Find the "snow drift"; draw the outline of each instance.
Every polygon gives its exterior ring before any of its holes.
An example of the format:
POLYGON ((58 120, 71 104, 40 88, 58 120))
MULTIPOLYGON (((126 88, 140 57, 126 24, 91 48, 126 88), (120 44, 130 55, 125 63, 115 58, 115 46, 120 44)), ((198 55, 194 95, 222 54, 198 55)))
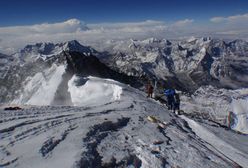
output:
POLYGON ((122 89, 123 88, 118 85, 119 83, 115 81, 111 80, 94 77, 91 76, 86 78, 79 77, 74 75, 70 81, 68 83, 69 88, 68 89, 71 95, 71 99, 74 106, 84 106, 101 105, 112 102, 113 101, 119 100, 121 97, 122 89))

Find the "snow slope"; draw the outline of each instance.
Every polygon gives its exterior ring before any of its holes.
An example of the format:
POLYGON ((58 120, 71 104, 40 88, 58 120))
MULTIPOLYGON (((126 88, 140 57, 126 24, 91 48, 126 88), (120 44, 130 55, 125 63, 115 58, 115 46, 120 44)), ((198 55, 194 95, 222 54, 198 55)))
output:
MULTIPOLYGON (((108 79, 102 79, 95 77, 90 76, 88 77, 81 77, 74 75, 68 82, 68 90, 70 94, 71 100, 74 106, 91 106, 102 105, 107 103, 111 103, 112 101, 116 101, 120 99, 122 92, 122 88, 118 82, 108 79)), ((21 104, 30 105, 40 105, 38 106, 52 105, 58 88, 62 80, 62 76, 65 72, 65 65, 57 66, 55 65, 43 73, 38 73, 34 76, 27 79, 25 87, 23 92, 20 97, 13 101, 12 104, 16 104, 23 105, 21 104)))
MULTIPOLYGON (((137 167, 148 168, 152 167, 156 168, 165 167, 186 167, 190 168, 209 167, 213 168, 220 167, 226 168, 232 167, 246 163, 236 159, 232 160, 228 159, 229 148, 221 153, 209 145, 208 139, 197 135, 190 123, 170 112, 161 104, 152 99, 147 99, 146 94, 128 86, 111 80, 102 79, 93 77, 79 79, 76 75, 69 81, 69 89, 73 96, 74 102, 83 105, 82 107, 64 106, 23 106, 24 109, 19 111, 5 111, 0 108, 0 167, 12 168, 16 167, 20 168, 69 167, 77 168, 82 167, 137 167), (146 117, 150 115, 155 116, 167 125, 163 128, 158 126, 158 124, 150 122, 146 117), (97 91, 105 95, 100 100, 97 91), (86 100, 82 100, 85 94, 87 94, 86 100)), ((247 158, 248 151, 242 148, 243 143, 248 142, 248 137, 228 131, 216 125, 215 130, 217 129, 224 134, 215 136, 233 135, 229 137, 237 137, 235 144, 233 141, 225 143, 232 143, 240 154, 244 154, 243 158, 247 158)), ((220 142, 218 137, 212 141, 220 142)), ((214 125, 211 122, 207 125, 214 125)), ((212 126, 207 129, 211 130, 212 126)))
POLYGON ((25 82, 24 90, 23 90, 21 95, 13 101, 12 100, 12 104, 17 104, 38 105, 50 105, 53 101, 58 87, 62 80, 62 76, 65 72, 65 66, 63 65, 58 66, 54 64, 53 65, 53 66, 43 72, 36 73, 33 77, 29 77, 25 82))
POLYGON ((227 143, 223 140, 218 137, 213 133, 207 129, 205 128, 195 121, 188 118, 184 116, 180 117, 185 120, 196 134, 202 139, 208 143, 213 147, 219 152, 223 154, 229 159, 237 163, 243 167, 247 167, 248 165, 248 158, 247 154, 246 154, 227 143))

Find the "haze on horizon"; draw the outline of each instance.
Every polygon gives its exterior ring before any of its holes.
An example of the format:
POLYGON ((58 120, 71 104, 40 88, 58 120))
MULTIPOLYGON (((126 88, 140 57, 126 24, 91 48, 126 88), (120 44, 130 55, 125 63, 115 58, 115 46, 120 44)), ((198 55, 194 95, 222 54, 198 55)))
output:
POLYGON ((90 44, 96 41, 103 41, 115 39, 119 40, 124 39, 133 38, 142 39, 151 37, 171 39, 178 39, 191 37, 193 36, 198 37, 209 36, 214 38, 229 39, 248 39, 248 1, 240 0, 232 1, 220 0, 200 2, 196 0, 169 0, 140 1, 122 0, 117 1, 113 0, 77 0, 73 1, 55 0, 51 1, 47 0, 38 1, 26 0, 21 1, 9 0, 9 1, 0 1, 0 53, 12 53, 28 44, 39 42, 61 42, 75 39, 83 43, 90 44))

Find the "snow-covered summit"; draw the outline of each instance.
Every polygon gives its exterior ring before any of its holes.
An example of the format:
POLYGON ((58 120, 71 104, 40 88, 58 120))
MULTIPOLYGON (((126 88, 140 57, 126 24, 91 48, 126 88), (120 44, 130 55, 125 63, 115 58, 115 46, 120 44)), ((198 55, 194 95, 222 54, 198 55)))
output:
POLYGON ((96 49, 95 51, 92 47, 86 46, 81 45, 77 40, 71 40, 73 41, 69 41, 65 43, 63 43, 63 47, 64 51, 71 51, 83 53, 85 55, 90 55, 96 53, 96 49))
POLYGON ((25 61, 29 62, 34 61, 37 59, 42 58, 43 60, 47 60, 46 59, 60 54, 65 51, 75 52, 79 52, 84 54, 86 55, 90 55, 97 52, 94 49, 88 46, 84 46, 79 43, 78 41, 74 40, 68 42, 53 44, 55 43, 37 43, 33 45, 28 45, 23 49, 19 52, 15 54, 15 57, 21 59, 22 62, 26 62, 25 61))

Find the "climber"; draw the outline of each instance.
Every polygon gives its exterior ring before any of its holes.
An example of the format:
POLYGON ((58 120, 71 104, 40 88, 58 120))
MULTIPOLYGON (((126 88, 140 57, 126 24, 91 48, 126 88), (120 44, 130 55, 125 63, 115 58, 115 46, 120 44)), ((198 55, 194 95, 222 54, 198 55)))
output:
POLYGON ((164 91, 164 93, 167 98, 167 104, 168 110, 173 110, 174 108, 173 107, 175 102, 174 93, 175 95, 175 90, 173 89, 168 89, 164 91))
POLYGON ((146 96, 152 98, 153 93, 153 89, 154 89, 150 81, 148 81, 147 88, 147 93, 148 95, 146 96))
POLYGON ((175 92, 174 97, 175 99, 173 107, 174 113, 176 113, 176 109, 178 114, 179 114, 180 108, 180 98, 179 94, 175 92))

